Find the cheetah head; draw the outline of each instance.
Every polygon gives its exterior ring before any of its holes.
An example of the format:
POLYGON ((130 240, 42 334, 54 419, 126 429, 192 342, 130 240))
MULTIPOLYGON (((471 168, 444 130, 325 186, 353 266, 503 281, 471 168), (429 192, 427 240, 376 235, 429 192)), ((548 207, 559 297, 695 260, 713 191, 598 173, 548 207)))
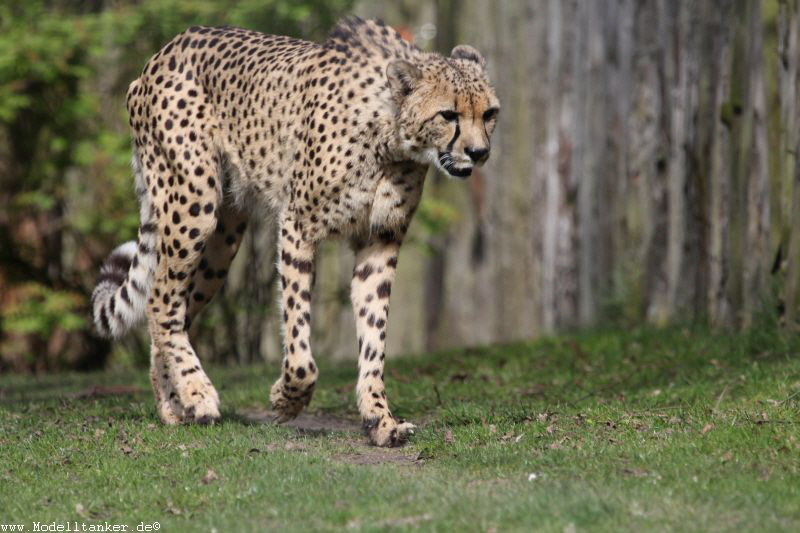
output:
POLYGON ((475 165, 482 165, 489 157, 491 135, 495 127, 499 108, 499 101, 486 73, 484 58, 472 46, 460 45, 454 48, 450 57, 428 56, 436 58, 416 65, 404 60, 395 60, 387 66, 387 75, 395 106, 396 125, 402 151, 412 159, 424 164, 431 164, 450 175, 464 178, 470 175, 475 165))

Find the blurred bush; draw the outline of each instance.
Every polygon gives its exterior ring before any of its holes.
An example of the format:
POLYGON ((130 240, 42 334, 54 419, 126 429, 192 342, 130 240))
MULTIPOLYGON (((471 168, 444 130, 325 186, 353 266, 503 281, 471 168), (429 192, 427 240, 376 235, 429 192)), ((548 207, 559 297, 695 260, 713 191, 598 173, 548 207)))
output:
POLYGON ((137 76, 146 59, 173 36, 190 25, 237 25, 265 32, 321 39, 352 0, 204 0, 87 1, 1 0, 0 5, 0 370, 48 370, 60 368, 88 368, 103 365, 110 352, 110 344, 94 335, 89 323, 89 299, 99 264, 115 244, 135 237, 138 216, 130 171, 130 141, 123 98, 129 82, 137 76))

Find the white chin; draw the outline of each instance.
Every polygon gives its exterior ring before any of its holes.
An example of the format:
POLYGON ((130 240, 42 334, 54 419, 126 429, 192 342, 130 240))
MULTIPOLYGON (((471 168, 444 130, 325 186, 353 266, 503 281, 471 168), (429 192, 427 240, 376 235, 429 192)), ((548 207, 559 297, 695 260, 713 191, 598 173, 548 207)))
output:
POLYGON ((445 167, 441 164, 437 150, 432 148, 428 148, 422 152, 419 152, 412 158, 422 164, 432 165, 440 171, 448 176, 463 177, 467 177, 471 174, 473 167, 471 164, 463 165, 452 164, 449 169, 445 167))

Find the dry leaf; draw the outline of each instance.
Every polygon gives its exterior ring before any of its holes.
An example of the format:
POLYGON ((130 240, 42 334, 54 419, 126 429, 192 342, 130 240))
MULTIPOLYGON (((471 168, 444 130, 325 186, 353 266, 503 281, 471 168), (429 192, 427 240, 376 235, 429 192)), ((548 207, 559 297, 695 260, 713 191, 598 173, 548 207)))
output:
POLYGON ((218 475, 217 475, 213 469, 208 469, 205 475, 201 479, 202 483, 204 484, 208 484, 219 479, 218 475))
POLYGON ((701 431, 701 434, 705 434, 712 430, 714 426, 712 426, 714 425, 709 423, 704 426, 701 431))
POLYGON ((447 443, 451 443, 455 440, 454 439, 452 431, 448 429, 448 430, 445 431, 444 436, 444 441, 447 443))
POLYGON ((733 453, 730 451, 727 452, 721 456, 721 458, 723 462, 727 462, 733 459, 733 453))
POLYGON ((489 427, 489 433, 491 434, 495 434, 497 431, 496 425, 494 424, 490 424, 489 427))
POLYGON ((126 445, 122 445, 120 449, 124 454, 129 455, 133 453, 133 449, 130 446, 126 445))

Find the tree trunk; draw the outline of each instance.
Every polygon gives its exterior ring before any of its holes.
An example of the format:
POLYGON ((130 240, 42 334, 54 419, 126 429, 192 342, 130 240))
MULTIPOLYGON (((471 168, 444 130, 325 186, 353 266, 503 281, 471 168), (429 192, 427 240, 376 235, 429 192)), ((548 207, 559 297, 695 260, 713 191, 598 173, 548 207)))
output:
POLYGON ((662 14, 668 21, 668 26, 663 36, 667 41, 665 49, 666 56, 664 66, 670 103, 668 121, 669 126, 668 179, 667 191, 668 199, 668 234, 666 258, 666 293, 661 304, 661 309, 656 318, 657 322, 664 323, 672 319, 678 304, 678 293, 681 282, 684 249, 686 236, 684 227, 686 214, 685 197, 687 174, 686 156, 687 142, 687 118, 689 111, 689 60, 690 62, 688 11, 686 1, 676 2, 662 0, 662 14))
POLYGON ((748 45, 747 100, 745 111, 748 122, 747 142, 745 146, 748 151, 747 178, 747 224, 744 266, 742 318, 744 327, 751 326, 755 315, 761 310, 768 290, 767 277, 770 258, 769 240, 770 220, 770 209, 766 120, 766 104, 763 71, 763 36, 761 14, 762 5, 758 2, 747 2, 748 45))
POLYGON ((731 171, 730 164, 732 157, 730 137, 733 118, 730 109, 730 30, 726 19, 730 13, 730 2, 724 2, 719 7, 720 17, 716 26, 713 50, 712 82, 714 89, 711 105, 714 119, 711 144, 710 187, 710 206, 709 255, 708 312, 712 326, 720 328, 732 326, 732 321, 729 281, 730 277, 730 250, 728 229, 730 220, 731 171))
POLYGON ((800 273, 800 187, 797 182, 800 178, 800 166, 797 161, 800 138, 797 115, 800 111, 798 100, 798 84, 800 84, 800 73, 798 67, 800 52, 800 3, 796 0, 784 0, 780 3, 778 39, 778 93, 780 104, 780 150, 779 154, 781 187, 780 205, 781 219, 781 244, 787 250, 786 267, 786 279, 782 298, 785 309, 785 323, 793 329, 797 324, 798 284, 800 273))

